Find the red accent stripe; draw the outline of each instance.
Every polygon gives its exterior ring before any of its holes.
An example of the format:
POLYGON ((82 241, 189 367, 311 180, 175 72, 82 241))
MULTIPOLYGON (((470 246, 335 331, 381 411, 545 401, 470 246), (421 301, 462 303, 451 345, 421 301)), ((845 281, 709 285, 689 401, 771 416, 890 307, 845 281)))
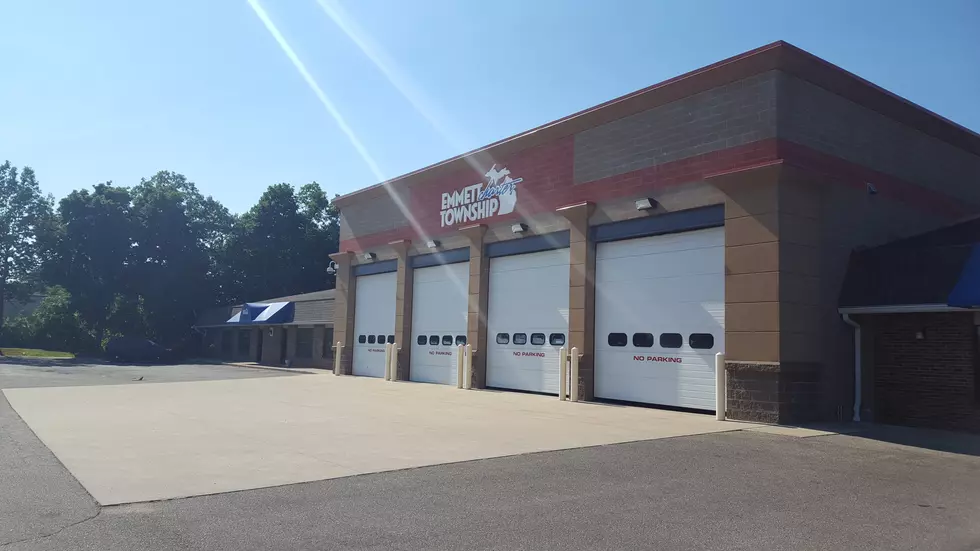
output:
MULTIPOLYGON (((761 167, 782 160, 809 171, 826 174, 831 182, 863 189, 868 181, 876 186, 883 197, 912 205, 926 211, 951 219, 960 218, 975 211, 955 199, 938 192, 795 143, 776 139, 767 139, 740 146, 699 155, 575 185, 572 180, 571 170, 573 149, 568 138, 527 151, 506 164, 516 174, 524 176, 529 185, 520 189, 521 212, 492 218, 486 223, 503 224, 545 212, 552 212, 560 206, 587 201, 595 202, 640 195, 645 192, 698 181, 719 173, 761 167)), ((444 190, 451 189, 468 180, 455 176, 412 188, 409 204, 430 238, 456 233, 458 226, 443 228, 438 226, 439 210, 432 210, 444 190)), ((421 240, 412 228, 405 227, 343 240, 339 247, 344 251, 361 251, 384 245, 399 239, 421 240)))

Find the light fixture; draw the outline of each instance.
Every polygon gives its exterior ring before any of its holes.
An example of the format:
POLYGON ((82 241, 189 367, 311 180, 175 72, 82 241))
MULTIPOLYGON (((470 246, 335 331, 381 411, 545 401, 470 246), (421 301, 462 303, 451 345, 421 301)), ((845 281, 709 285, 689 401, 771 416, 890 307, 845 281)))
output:
POLYGON ((269 333, 269 337, 273 337, 274 335, 274 328, 270 327, 269 330, 268 335, 269 333))
POLYGON ((527 226, 525 224, 521 223, 516 223, 518 224, 513 224, 511 228, 512 232, 516 234, 520 234, 526 231, 527 230, 527 226))
POLYGON ((362 259, 367 262, 370 262, 375 260, 376 258, 376 254, 372 252, 366 252, 362 255, 362 259))
POLYGON ((426 242, 426 246, 430 249, 437 249, 441 244, 439 241, 435 240, 430 240, 426 242))
POLYGON ((338 266, 336 262, 335 261, 331 261, 326 269, 327 274, 330 275, 335 275, 337 272, 338 266))
POLYGON ((653 208, 657 205, 656 201, 650 198, 642 198, 635 201, 635 206, 637 210, 648 210, 653 208))

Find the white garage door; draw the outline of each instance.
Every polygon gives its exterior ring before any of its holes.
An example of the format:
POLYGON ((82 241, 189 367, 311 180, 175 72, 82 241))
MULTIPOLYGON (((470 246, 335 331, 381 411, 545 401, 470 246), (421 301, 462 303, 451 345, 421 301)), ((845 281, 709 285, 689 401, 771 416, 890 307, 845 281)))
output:
POLYGON ((355 303, 353 367, 353 375, 375 377, 384 377, 385 365, 385 343, 394 341, 396 286, 397 275, 395 271, 387 273, 356 277, 355 294, 355 303))
POLYGON ((595 392, 596 397, 706 410, 714 410, 714 354, 724 350, 724 228, 702 230, 598 244, 596 253, 595 392))
POLYGON ((413 274, 412 333, 410 379, 414 381, 448 384, 457 384, 457 345, 466 343, 468 300, 469 262, 428 267, 415 269, 413 274))
POLYGON ((567 248, 526 254, 492 258, 490 264, 488 322, 488 347, 487 386, 557 394, 559 372, 558 349, 565 344, 568 329, 569 267, 569 251, 567 248))

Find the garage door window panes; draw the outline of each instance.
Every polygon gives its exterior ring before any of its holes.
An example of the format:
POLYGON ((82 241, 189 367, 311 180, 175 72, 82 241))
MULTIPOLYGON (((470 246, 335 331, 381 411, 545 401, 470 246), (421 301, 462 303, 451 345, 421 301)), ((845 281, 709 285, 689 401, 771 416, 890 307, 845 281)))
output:
POLYGON ((387 343, 392 344, 394 344, 395 340, 395 336, 391 334, 390 333, 387 337, 387 343))
POLYGON ((368 341, 367 340, 365 335, 359 335, 358 338, 358 343, 360 344, 364 344, 368 341))
POLYGON ((465 345, 467 340, 465 335, 457 335, 455 338, 455 343, 457 346, 460 345, 465 345))
POLYGON ((549 341, 552 346, 563 346, 565 343, 565 335, 562 333, 553 333, 549 335, 549 341))
POLYGON ((632 337, 632 343, 634 347, 648 348, 654 346, 654 336, 650 333, 634 333, 632 337))
POLYGON ((498 333, 496 336, 496 343, 502 345, 509 344, 510 338, 508 333, 498 333))
POLYGON ((453 336, 451 335, 443 335, 442 338, 442 345, 445 346, 451 346, 453 343, 453 336))
POLYGON ((610 333, 607 338, 607 342, 609 346, 614 347, 625 347, 628 342, 628 338, 626 333, 610 333))
POLYGON ((438 335, 430 335, 428 341, 429 345, 434 346, 435 346, 439 345, 440 339, 438 335))
POLYGON ((376 336, 374 335, 368 335, 367 338, 367 343, 370 344, 375 344, 376 342, 376 336))
POLYGON ((678 333, 664 333, 660 335, 660 343, 662 348, 680 348, 683 344, 683 336, 678 333))
POLYGON ((694 349, 710 349, 714 347, 714 339, 713 335, 706 333, 695 333, 690 335, 689 340, 689 345, 694 349))
POLYGON ((423 346, 427 344, 427 338, 425 335, 421 335, 417 337, 417 343, 419 346, 423 346))
POLYGON ((313 354, 313 328, 301 328, 297 330, 296 343, 296 358, 307 359, 312 358, 313 354))
POLYGON ((525 345, 527 342, 527 333, 514 333, 512 340, 514 345, 525 345))
POLYGON ((543 333, 531 333, 531 344, 539 346, 544 345, 546 341, 545 334, 543 333))

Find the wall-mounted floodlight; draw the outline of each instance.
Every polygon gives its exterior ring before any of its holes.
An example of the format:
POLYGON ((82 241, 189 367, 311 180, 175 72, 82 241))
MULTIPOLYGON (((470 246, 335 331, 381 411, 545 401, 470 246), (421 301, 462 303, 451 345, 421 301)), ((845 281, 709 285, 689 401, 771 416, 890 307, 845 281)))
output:
POLYGON ((441 244, 439 241, 435 240, 430 240, 426 242, 426 246, 430 249, 437 249, 441 244))
POLYGON ((519 234, 523 233, 527 230, 527 226, 525 224, 521 223, 517 223, 512 225, 511 229, 514 234, 519 234))
POLYGON ((375 260, 376 258, 376 254, 372 252, 367 252, 362 255, 362 259, 366 262, 371 262, 375 260))
POLYGON ((635 201, 635 205, 636 209, 641 211, 645 210, 649 210, 655 207, 657 203, 655 200, 648 198, 643 198, 635 201))

